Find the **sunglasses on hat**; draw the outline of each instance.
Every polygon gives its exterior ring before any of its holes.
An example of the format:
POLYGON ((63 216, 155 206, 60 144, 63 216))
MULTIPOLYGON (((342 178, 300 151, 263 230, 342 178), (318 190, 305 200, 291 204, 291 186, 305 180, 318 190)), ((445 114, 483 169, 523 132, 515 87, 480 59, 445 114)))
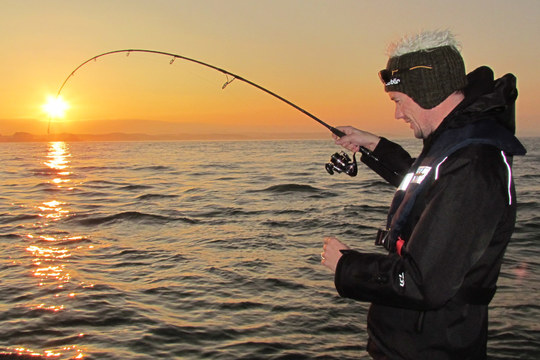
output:
POLYGON ((404 73, 408 71, 419 69, 425 69, 432 70, 433 68, 432 66, 420 65, 419 66, 415 66, 410 68, 404 69, 396 69, 392 70, 386 69, 379 71, 379 77, 383 83, 385 85, 389 84, 391 80, 394 75, 395 74, 399 72, 400 74, 404 73))

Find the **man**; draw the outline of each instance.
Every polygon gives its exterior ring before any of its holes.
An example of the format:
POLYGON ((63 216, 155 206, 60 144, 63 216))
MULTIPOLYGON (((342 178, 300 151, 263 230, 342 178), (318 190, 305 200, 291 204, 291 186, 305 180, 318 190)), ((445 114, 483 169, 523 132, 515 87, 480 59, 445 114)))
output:
POLYGON ((386 91, 395 105, 395 117, 409 124, 416 138, 422 139, 424 147, 415 160, 400 146, 384 138, 350 127, 338 127, 346 135, 336 139, 336 143, 352 151, 359 151, 359 145, 371 150, 374 156, 362 155, 362 161, 390 183, 398 187, 389 210, 386 228, 379 232, 376 242, 387 249, 388 253, 364 253, 353 250, 332 236, 324 240, 322 263, 335 272, 335 286, 341 296, 371 303, 367 321, 368 339, 367 350, 374 359, 486 359, 488 305, 494 295, 503 255, 514 228, 516 213, 516 200, 511 168, 513 155, 523 155, 526 151, 514 136, 515 128, 514 107, 517 94, 514 75, 508 74, 494 81, 491 69, 482 66, 466 76, 464 63, 453 35, 446 31, 435 31, 404 38, 390 48, 387 67, 379 73, 386 91))

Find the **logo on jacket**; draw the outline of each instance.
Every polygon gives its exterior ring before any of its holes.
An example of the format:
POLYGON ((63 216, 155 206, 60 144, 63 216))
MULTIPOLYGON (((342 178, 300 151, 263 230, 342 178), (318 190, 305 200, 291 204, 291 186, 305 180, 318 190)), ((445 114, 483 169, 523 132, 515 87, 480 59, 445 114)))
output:
POLYGON ((405 191, 411 183, 420 184, 424 180, 431 170, 431 167, 427 166, 421 166, 415 171, 417 172, 412 173, 412 172, 405 175, 401 183, 398 188, 398 191, 405 191))
POLYGON ((420 184, 426 177, 429 173, 431 169, 431 167, 427 166, 420 166, 415 173, 411 181, 413 183, 420 184))
POLYGON ((401 272, 399 275, 399 286, 401 287, 405 287, 405 276, 404 272, 401 272))

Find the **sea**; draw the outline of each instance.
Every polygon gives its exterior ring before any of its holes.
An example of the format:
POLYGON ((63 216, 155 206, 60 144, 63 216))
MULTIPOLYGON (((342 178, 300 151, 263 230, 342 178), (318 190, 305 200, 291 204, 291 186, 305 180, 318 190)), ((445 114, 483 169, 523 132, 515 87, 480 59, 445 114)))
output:
MULTIPOLYGON (((13 359, 131 359, 365 359, 367 304, 339 297, 333 285, 333 274, 319 262, 324 236, 335 236, 360 251, 383 252, 373 244, 377 229, 383 225, 394 189, 360 163, 358 177, 327 173, 325 166, 332 154, 342 150, 329 140, 320 140, 0 143, 0 360, 13 359)), ((496 295, 490 306, 488 353, 491 359, 540 359, 540 215, 540 138, 522 138, 529 154, 514 159, 514 173, 519 202, 517 226, 503 263, 496 295)), ((415 155, 421 147, 417 140, 408 139, 402 144, 415 155)))

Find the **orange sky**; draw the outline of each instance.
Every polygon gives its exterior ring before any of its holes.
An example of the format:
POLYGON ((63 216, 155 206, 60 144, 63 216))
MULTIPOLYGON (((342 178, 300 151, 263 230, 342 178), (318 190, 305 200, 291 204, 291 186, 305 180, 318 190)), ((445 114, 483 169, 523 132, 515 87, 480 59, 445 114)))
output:
MULTIPOLYGON (((386 65, 385 45, 404 34, 423 29, 452 29, 464 45, 462 51, 469 71, 481 65, 490 65, 499 77, 510 71, 517 76, 520 94, 517 107, 518 135, 540 135, 539 110, 535 103, 540 91, 536 62, 540 55, 537 39, 540 34, 540 2, 536 0, 425 1, 313 0, 192 0, 42 1, 34 0, 16 1, 3 1, 0 23, 2 55, 0 59, 0 134, 9 135, 20 130, 42 135, 47 132, 47 117, 41 108, 48 95, 55 94, 66 77, 76 66, 91 57, 112 50, 131 48, 144 48, 169 52, 197 59, 238 74, 288 99, 332 125, 352 125, 387 136, 412 136, 407 125, 393 119, 393 107, 378 80, 377 71, 386 65)), ((222 91, 226 77, 216 71, 180 60, 170 65, 167 57, 145 54, 117 54, 101 58, 80 69, 64 88, 62 96, 70 105, 65 120, 53 120, 53 131, 98 134, 110 132, 185 133, 299 132, 324 134, 326 130, 302 113, 245 83, 235 81, 222 91)))

